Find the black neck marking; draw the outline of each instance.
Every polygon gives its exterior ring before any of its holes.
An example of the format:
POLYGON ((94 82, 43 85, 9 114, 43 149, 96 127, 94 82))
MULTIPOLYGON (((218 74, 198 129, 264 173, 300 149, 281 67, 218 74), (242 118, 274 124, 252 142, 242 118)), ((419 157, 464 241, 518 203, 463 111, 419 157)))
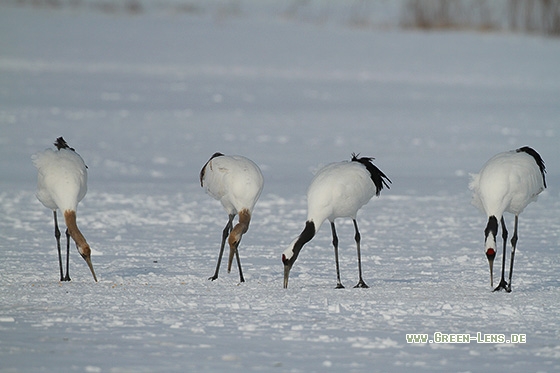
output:
POLYGON ((497 235, 498 226, 498 222, 497 218, 493 215, 489 217, 487 225, 485 229, 485 237, 486 239, 491 232, 495 238, 497 235))
POLYGON ((524 152, 532 156, 537 164, 541 172, 543 179, 543 183, 545 188, 547 187, 546 184, 545 176, 546 170, 545 166, 544 161, 540 155, 540 154, 530 147, 526 146, 516 150, 516 152, 524 152))
POLYGON ((372 180, 376 188, 376 194, 378 197, 380 193, 384 186, 388 189, 390 188, 387 182, 392 183, 390 179, 378 168, 371 161, 375 158, 369 157, 364 157, 358 158, 360 154, 356 155, 354 152, 352 155, 352 161, 358 162, 364 165, 369 172, 372 180))
POLYGON ((205 172, 206 167, 211 160, 215 158, 220 156, 224 156, 224 154, 219 152, 215 152, 210 158, 204 165, 201 170, 199 178, 200 178, 201 187, 203 187, 203 180, 205 172))
MULTIPOLYGON (((293 251, 293 255, 287 262, 291 263, 293 264, 297 258, 303 246, 313 238, 316 232, 315 225, 313 221, 307 220, 304 229, 294 244, 293 251)), ((286 264, 288 263, 283 263, 286 264)))

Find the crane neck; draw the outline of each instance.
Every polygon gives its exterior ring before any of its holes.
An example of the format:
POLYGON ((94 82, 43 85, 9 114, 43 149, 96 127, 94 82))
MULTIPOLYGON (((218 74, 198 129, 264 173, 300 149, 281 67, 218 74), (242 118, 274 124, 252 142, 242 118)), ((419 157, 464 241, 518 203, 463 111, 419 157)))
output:
POLYGON ((304 229, 299 236, 294 245, 293 250, 296 257, 300 254, 299 253, 305 244, 308 242, 315 236, 317 228, 315 224, 312 220, 307 220, 304 229))
POLYGON ((77 225, 76 220, 76 212, 73 210, 65 210, 64 215, 65 221, 69 234, 75 242, 78 247, 78 249, 82 255, 89 255, 89 246, 85 238, 82 234, 77 225), (84 251, 88 251, 87 253, 84 251))
POLYGON ((247 232, 250 222, 251 218, 251 214, 248 209, 242 209, 239 213, 239 220, 237 224, 233 228, 231 232, 228 240, 231 246, 232 245, 240 240, 242 235, 247 232))

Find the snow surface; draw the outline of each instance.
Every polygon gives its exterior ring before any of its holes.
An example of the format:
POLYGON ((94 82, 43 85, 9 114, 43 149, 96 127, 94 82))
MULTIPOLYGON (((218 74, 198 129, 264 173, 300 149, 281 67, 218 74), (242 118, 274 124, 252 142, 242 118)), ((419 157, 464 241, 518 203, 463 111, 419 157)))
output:
POLYGON ((0 19, 0 372, 70 371, 75 372, 283 371, 296 372, 466 371, 551 372, 560 370, 560 195, 560 145, 560 40, 522 35, 462 32, 423 32, 347 28, 340 25, 307 24, 255 12, 219 18, 210 13, 174 14, 159 12, 108 15, 80 9, 39 9, 1 6, 0 19), (512 294, 491 292, 483 243, 485 219, 470 203, 468 180, 494 153, 526 145, 536 148, 546 161, 549 188, 522 215, 512 294), (338 222, 342 281, 348 289, 337 290, 330 230, 326 224, 303 250, 292 270, 289 289, 282 289, 281 251, 302 231, 306 214, 305 191, 318 166, 350 158, 351 152, 376 157, 376 164, 394 183, 359 212, 364 278, 370 289, 351 289, 358 277, 351 221, 338 222), (71 283, 59 283, 52 214, 35 199, 36 174, 30 156, 47 147, 60 135, 81 154, 89 168, 88 194, 78 208, 78 224, 93 249, 92 260, 100 281, 96 283, 74 248, 71 252, 71 283), (215 151, 248 156, 264 170, 265 187, 239 251, 247 283, 238 284, 238 273, 222 270, 218 280, 210 282, 227 213, 198 186, 198 171, 215 151), (527 343, 407 344, 406 333, 439 333, 525 333, 527 343))

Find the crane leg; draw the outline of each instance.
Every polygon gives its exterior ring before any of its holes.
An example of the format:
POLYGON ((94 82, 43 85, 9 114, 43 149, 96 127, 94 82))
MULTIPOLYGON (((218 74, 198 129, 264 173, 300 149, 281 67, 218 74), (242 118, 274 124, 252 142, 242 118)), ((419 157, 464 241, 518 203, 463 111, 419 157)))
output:
POLYGON ((339 263, 338 254, 338 238, 336 232, 334 221, 332 222, 331 223, 331 229, 333 237, 333 241, 332 242, 334 247, 335 257, 336 268, 337 278, 337 284, 336 288, 339 289, 344 288, 344 287, 341 282, 340 277, 339 263))
POLYGON ((240 278, 240 283, 245 282, 244 277, 242 271, 242 269, 239 255, 237 247, 235 252, 236 256, 236 259, 238 266, 240 278))
POLYGON ((506 248, 508 233, 503 216, 502 216, 501 220, 502 232, 503 247, 502 264, 502 270, 501 279, 499 284, 494 290, 494 291, 498 291, 503 289, 507 291, 507 283, 505 280, 505 272, 506 252, 506 248))
POLYGON ((359 276, 359 280, 358 284, 353 287, 355 288, 369 288, 369 287, 363 280, 362 276, 361 255, 360 245, 361 237, 358 229, 357 222, 354 218, 353 221, 355 229, 355 239, 357 247, 358 264, 359 276))
POLYGON ((518 227, 518 215, 515 215, 514 232, 514 233, 511 240, 512 249, 510 265, 509 278, 509 283, 506 288, 506 292, 511 292, 512 277, 513 271, 514 259, 516 248, 518 237, 517 233, 518 227))
POLYGON ((67 248, 66 265, 66 276, 64 277, 64 281, 71 281, 69 274, 69 264, 70 246, 70 235, 68 230, 67 228, 65 233, 66 235, 67 248))
POLYGON ((58 255, 60 271, 60 281, 64 281, 63 269, 61 252, 60 241, 61 234, 58 226, 57 217, 56 211, 53 211, 54 219, 54 224, 55 230, 54 232, 57 244, 58 255))
POLYGON ((208 278, 213 281, 217 279, 222 258, 224 250, 225 243, 228 236, 232 228, 232 222, 235 216, 234 214, 230 214, 229 217, 228 222, 225 227, 222 233, 222 240, 219 255, 217 264, 214 275, 208 278))

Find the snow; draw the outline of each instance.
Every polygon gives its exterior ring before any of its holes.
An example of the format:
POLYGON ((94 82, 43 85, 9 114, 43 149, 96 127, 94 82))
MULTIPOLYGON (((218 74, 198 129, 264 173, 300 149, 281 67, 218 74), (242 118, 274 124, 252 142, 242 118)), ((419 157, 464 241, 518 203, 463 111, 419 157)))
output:
POLYGON ((258 12, 218 18, 208 13, 176 14, 158 12, 108 15, 85 10, 27 8, 4 5, 0 7, 0 278, 0 372, 65 371, 88 372, 269 371, 310 372, 341 371, 466 371, 553 372, 560 368, 560 215, 559 180, 560 40, 508 33, 424 32, 354 28, 298 22, 258 12), (533 146, 546 161, 548 188, 521 215, 512 294, 492 293, 483 245, 485 218, 471 204, 467 181, 493 154, 525 145, 533 146), (316 169, 328 163, 350 159, 352 152, 372 157, 393 183, 359 212, 364 278, 370 289, 351 289, 358 279, 352 221, 339 221, 341 278, 347 289, 337 290, 330 231, 325 224, 302 251, 291 272, 289 289, 283 289, 281 253, 303 228, 306 215, 305 193, 316 169), (62 135, 88 164, 88 193, 78 207, 78 224, 92 248, 92 261, 100 282, 96 284, 75 249, 71 249, 71 283, 59 283, 52 215, 35 197, 36 175, 30 155, 51 146, 62 135), (198 172, 215 151, 248 156, 262 168, 266 184, 239 249, 246 282, 239 285, 236 270, 229 274, 222 268, 218 280, 210 282, 227 213, 199 185, 198 172), (526 343, 407 343, 406 334, 439 333, 526 334, 526 343))

